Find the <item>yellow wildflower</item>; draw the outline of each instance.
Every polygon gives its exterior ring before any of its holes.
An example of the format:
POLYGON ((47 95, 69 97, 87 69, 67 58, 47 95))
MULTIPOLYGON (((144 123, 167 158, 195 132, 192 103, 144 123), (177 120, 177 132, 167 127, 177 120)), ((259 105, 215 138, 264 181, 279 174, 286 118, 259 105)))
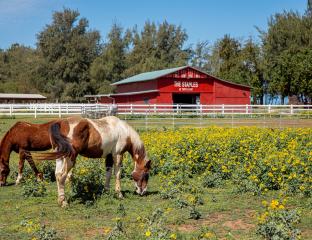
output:
POLYGON ((273 199, 270 204, 270 208, 272 209, 276 209, 279 205, 279 201, 274 199, 273 199))
POLYGON ((151 235, 151 232, 149 230, 145 232, 145 236, 148 237, 152 236, 151 235))
POLYGON ((206 232, 204 235, 205 238, 210 238, 214 237, 214 234, 213 233, 209 231, 210 232, 206 232))
POLYGON ((177 235, 174 233, 170 235, 170 239, 176 240, 177 239, 177 235))

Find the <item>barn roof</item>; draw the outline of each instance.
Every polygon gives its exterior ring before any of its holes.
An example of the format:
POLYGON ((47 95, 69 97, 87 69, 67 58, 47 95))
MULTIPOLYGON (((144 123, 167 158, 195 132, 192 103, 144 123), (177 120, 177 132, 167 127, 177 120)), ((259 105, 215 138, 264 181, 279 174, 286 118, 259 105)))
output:
POLYGON ((249 86, 245 85, 236 83, 218 78, 207 73, 203 71, 193 67, 189 66, 184 66, 180 67, 161 70, 154 71, 142 73, 119 81, 112 84, 110 85, 119 85, 123 84, 139 82, 153 80, 167 75, 186 68, 191 68, 202 73, 212 77, 222 82, 230 83, 231 84, 249 88, 252 88, 249 86))
POLYGON ((39 94, 23 94, 7 93, 0 93, 0 99, 46 99, 46 97, 39 94))
POLYGON ((114 83, 110 85, 118 85, 127 83, 131 83, 144 81, 151 80, 167 75, 183 69, 187 67, 188 66, 184 66, 180 67, 161 70, 148 72, 143 73, 130 77, 114 83))

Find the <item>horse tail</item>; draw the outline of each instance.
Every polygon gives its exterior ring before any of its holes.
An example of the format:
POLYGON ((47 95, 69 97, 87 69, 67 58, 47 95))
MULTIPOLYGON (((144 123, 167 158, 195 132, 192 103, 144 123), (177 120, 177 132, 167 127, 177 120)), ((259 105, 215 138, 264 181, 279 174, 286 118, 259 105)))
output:
POLYGON ((71 157, 75 155, 75 152, 68 138, 62 135, 61 132, 61 126, 59 122, 56 122, 51 125, 49 129, 49 135, 52 147, 56 149, 56 151, 54 152, 45 153, 37 154, 36 157, 37 160, 54 160, 63 157, 71 157))

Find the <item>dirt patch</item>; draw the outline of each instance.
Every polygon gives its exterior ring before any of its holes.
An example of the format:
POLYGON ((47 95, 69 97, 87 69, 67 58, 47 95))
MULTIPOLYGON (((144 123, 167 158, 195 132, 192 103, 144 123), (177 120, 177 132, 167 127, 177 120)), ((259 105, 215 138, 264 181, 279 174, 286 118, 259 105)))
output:
POLYGON ((193 232, 201 228, 201 227, 208 226, 220 225, 220 222, 222 222, 226 219, 227 215, 222 213, 214 213, 212 214, 211 214, 205 218, 197 220, 191 220, 187 223, 179 225, 169 225, 170 228, 174 228, 182 232, 193 232))
POLYGON ((216 227, 220 226, 228 228, 232 230, 249 230, 255 228, 255 224, 247 223, 252 217, 254 215, 254 211, 250 210, 240 215, 243 219, 240 218, 233 220, 232 215, 234 214, 229 212, 225 213, 224 212, 220 213, 214 213, 210 214, 202 219, 196 220, 198 221, 192 220, 190 220, 186 223, 179 225, 169 225, 170 228, 174 228, 179 231, 184 232, 193 232, 200 229, 202 227, 216 227), (245 219, 246 221, 242 220, 245 219))
POLYGON ((227 221, 222 224, 222 226, 227 227, 233 230, 248 230, 254 228, 255 226, 254 224, 250 224, 243 222, 243 220, 241 219, 237 219, 239 220, 227 221))
POLYGON ((178 231, 183 232, 193 232, 197 230, 198 229, 198 225, 188 224, 182 224, 181 226, 180 224, 177 228, 178 231))
POLYGON ((92 228, 94 229, 89 229, 85 232, 85 236, 89 238, 96 237, 94 236, 102 235, 104 234, 104 230, 100 228, 92 228))

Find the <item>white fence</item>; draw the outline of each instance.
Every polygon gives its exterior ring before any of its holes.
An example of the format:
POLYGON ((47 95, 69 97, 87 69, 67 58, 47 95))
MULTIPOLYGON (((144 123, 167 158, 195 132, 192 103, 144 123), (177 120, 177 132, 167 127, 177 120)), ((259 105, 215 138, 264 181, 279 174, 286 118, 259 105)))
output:
POLYGON ((39 103, 37 104, 0 104, 0 116, 31 116, 36 118, 39 116, 44 116, 59 117, 71 115, 84 115, 96 117, 100 117, 111 114, 115 110, 117 115, 194 115, 204 117, 215 117, 228 115, 233 116, 246 115, 250 116, 257 115, 277 115, 281 116, 298 115, 308 118, 312 117, 312 105, 177 105, 162 105, 152 104, 148 105, 132 104, 118 104, 114 105, 106 104, 82 104, 64 103, 60 104, 48 103, 39 103))

